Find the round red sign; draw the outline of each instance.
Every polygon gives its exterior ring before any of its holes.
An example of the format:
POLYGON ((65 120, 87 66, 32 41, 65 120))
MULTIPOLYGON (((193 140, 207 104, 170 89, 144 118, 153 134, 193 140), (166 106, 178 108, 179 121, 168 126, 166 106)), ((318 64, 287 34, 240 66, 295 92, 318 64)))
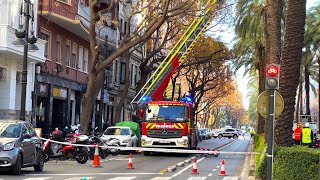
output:
POLYGON ((266 72, 267 75, 273 77, 278 75, 279 71, 277 66, 271 65, 267 67, 266 72))

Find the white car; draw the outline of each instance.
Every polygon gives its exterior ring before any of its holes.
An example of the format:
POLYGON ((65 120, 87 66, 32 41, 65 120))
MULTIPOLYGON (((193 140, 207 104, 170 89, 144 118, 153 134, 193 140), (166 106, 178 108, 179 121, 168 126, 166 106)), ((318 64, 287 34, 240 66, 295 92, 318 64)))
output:
POLYGON ((125 147, 137 147, 138 145, 138 139, 136 135, 133 132, 130 127, 120 126, 111 126, 106 129, 101 137, 101 138, 103 141, 107 141, 111 139, 118 139, 120 142, 120 146, 125 147))

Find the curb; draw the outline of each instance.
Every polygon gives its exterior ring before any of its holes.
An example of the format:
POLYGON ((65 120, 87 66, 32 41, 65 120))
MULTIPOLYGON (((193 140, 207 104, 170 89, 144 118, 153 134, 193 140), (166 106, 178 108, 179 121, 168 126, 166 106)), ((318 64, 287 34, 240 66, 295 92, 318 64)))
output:
POLYGON ((168 168, 167 167, 167 172, 175 172, 176 170, 176 166, 172 166, 168 168))
POLYGON ((184 160, 183 162, 180 162, 175 165, 178 167, 183 167, 185 164, 184 160))
MULTIPOLYGON (((255 180, 255 177, 254 176, 250 176, 250 172, 255 170, 255 155, 247 155, 245 161, 245 163, 244 163, 242 171, 239 179, 242 180, 255 180)), ((248 151, 253 151, 253 141, 251 141, 249 146, 248 151)))

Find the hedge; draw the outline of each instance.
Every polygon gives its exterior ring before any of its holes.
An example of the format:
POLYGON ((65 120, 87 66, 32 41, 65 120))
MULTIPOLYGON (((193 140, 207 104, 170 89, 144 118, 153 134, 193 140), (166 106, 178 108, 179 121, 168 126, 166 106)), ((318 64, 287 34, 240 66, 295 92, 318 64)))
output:
POLYGON ((274 159, 273 176, 275 180, 315 180, 320 179, 319 174, 320 169, 319 165, 320 152, 318 149, 314 149, 302 146, 294 146, 292 147, 285 147, 277 148, 274 159))
POLYGON ((261 154, 256 155, 255 158, 256 169, 255 170, 255 176, 259 178, 260 179, 266 179, 266 171, 267 165, 266 154, 267 146, 264 138, 263 135, 254 134, 254 150, 255 152, 259 152, 261 154))
MULTIPOLYGON (((304 146, 294 146, 292 147, 275 147, 274 151, 273 178, 275 180, 316 180, 320 179, 320 150, 318 149, 309 148, 304 146)), ((260 135, 254 135, 254 148, 255 152, 261 153, 255 157, 256 163, 255 175, 257 179, 266 179, 267 164, 266 155, 267 146, 265 142, 264 137, 260 135)))

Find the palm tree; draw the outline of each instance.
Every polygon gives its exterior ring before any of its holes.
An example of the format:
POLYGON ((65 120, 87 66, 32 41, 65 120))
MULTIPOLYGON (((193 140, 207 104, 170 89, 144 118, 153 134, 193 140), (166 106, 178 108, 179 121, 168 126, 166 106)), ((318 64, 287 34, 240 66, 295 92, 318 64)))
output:
MULTIPOLYGON (((310 98, 309 87, 311 87, 314 93, 317 94, 315 88, 309 81, 310 76, 313 80, 318 81, 319 69, 319 63, 318 65, 316 56, 319 49, 320 37, 320 31, 318 27, 320 24, 319 15, 320 17, 320 5, 318 5, 318 6, 311 9, 307 17, 306 24, 305 40, 304 41, 305 46, 305 50, 303 54, 304 62, 304 67, 303 65, 304 71, 305 86, 306 96, 306 114, 310 116, 310 98)), ((312 119, 308 118, 308 122, 312 119)))
MULTIPOLYGON (((257 0, 253 1, 249 0, 245 0, 243 1, 238 1, 236 9, 237 14, 236 25, 236 34, 239 39, 236 43, 234 50, 235 54, 237 58, 234 63, 235 67, 235 70, 237 70, 241 67, 245 67, 245 74, 253 74, 258 72, 259 76, 259 93, 264 92, 265 68, 265 24, 266 18, 265 5, 263 0, 257 0)), ((264 133, 265 127, 265 121, 262 116, 259 116, 257 126, 258 126, 257 131, 258 134, 264 133)))
POLYGON ((294 111, 296 92, 299 82, 300 67, 301 63, 305 28, 304 30, 306 15, 306 0, 289 0, 288 5, 286 21, 284 43, 282 52, 281 65, 280 87, 280 91, 285 103, 284 109, 281 115, 278 117, 276 129, 275 140, 276 145, 281 146, 288 146, 292 145, 292 131, 294 111))

